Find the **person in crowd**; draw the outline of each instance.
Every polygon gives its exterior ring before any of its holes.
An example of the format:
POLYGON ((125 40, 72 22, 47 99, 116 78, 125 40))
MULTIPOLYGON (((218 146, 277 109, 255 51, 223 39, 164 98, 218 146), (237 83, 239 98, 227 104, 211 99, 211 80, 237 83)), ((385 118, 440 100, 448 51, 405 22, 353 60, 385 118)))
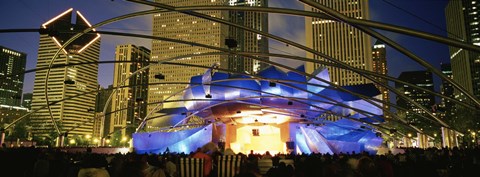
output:
POLYGON ((204 159, 204 177, 205 177, 209 176, 212 171, 212 166, 213 164, 212 157, 206 153, 209 151, 207 148, 198 148, 195 153, 190 157, 195 158, 200 158, 204 159))
POLYGON ((173 155, 169 154, 167 154, 165 160, 164 158, 165 164, 165 171, 168 177, 175 177, 177 173, 176 160, 173 155))
POLYGON ((78 177, 111 177, 106 169, 107 165, 108 165, 106 159, 102 155, 96 154, 86 154, 86 156, 81 163, 81 167, 78 173, 78 177))
MULTIPOLYGON (((426 149, 410 148, 383 155, 372 155, 364 152, 340 154, 322 154, 318 153, 302 154, 277 154, 271 158, 280 158, 293 159, 294 166, 290 167, 281 163, 275 164, 276 168, 269 172, 264 176, 289 177, 309 177, 313 176, 326 177, 334 176, 347 177, 406 177, 415 176, 442 177, 471 176, 480 169, 480 147, 464 148, 430 148, 426 149)), ((138 155, 134 153, 120 154, 115 154, 108 164, 104 154, 82 152, 68 153, 64 149, 52 148, 38 148, 16 147, 0 151, 1 174, 13 174, 20 177, 55 177, 59 176, 73 177, 96 176, 127 177, 139 177, 156 176, 177 177, 176 166, 179 158, 188 156, 187 154, 170 152, 165 154, 138 155)), ((243 158, 242 165, 236 177, 260 177, 257 161, 263 155, 253 154, 248 155, 255 158, 243 158)), ((208 162, 212 163, 212 157, 205 150, 199 149, 190 157, 204 158, 208 162)), ((203 176, 215 177, 215 173, 211 172, 212 166, 206 167, 211 170, 203 176)))
POLYGON ((162 158, 162 157, 155 155, 149 155, 147 161, 147 166, 148 166, 144 171, 144 172, 146 175, 146 177, 166 177, 166 173, 164 169, 164 165, 163 162, 158 158, 162 158))

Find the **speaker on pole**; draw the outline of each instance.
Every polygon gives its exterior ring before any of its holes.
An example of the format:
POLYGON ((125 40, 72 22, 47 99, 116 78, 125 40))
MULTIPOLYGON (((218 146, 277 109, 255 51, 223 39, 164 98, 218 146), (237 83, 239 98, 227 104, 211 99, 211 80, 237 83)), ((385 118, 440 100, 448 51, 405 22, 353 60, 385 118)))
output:
POLYGON ((223 151, 224 149, 225 151, 225 142, 221 141, 220 140, 217 144, 219 149, 223 151))
POLYGON ((292 150, 295 149, 295 142, 291 141, 287 141, 286 144, 288 150, 292 150))
POLYGON ((289 154, 293 153, 293 154, 297 153, 295 151, 295 142, 293 141, 287 141, 286 144, 287 149, 287 153, 289 154))

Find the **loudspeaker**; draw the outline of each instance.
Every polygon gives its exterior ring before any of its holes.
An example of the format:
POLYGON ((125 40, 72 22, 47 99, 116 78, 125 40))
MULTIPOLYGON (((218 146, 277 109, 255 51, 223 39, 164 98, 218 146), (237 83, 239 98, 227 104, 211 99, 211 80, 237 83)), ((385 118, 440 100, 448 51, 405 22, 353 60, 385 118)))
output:
POLYGON ((259 133, 259 129, 252 129, 252 135, 255 136, 260 136, 259 133))
POLYGON ((225 142, 218 142, 217 144, 219 149, 222 150, 226 149, 225 148, 225 142))
POLYGON ((295 142, 291 141, 287 141, 289 142, 286 142, 287 149, 291 149, 289 150, 294 149, 295 149, 295 142))

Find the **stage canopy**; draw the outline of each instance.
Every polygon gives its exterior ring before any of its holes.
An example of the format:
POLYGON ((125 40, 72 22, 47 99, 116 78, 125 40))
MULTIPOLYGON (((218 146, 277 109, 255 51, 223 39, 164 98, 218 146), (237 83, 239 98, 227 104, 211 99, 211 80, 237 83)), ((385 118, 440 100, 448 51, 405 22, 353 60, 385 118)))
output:
MULTIPOLYGON (((287 123, 293 125, 288 129, 291 141, 295 142, 297 151, 308 153, 314 152, 325 153, 352 152, 368 151, 374 153, 376 148, 381 144, 382 140, 373 125, 380 124, 383 120, 382 104, 375 101, 367 101, 351 93, 356 93, 365 98, 381 98, 378 89, 372 84, 355 85, 339 87, 331 85, 328 70, 324 68, 316 70, 310 77, 304 76, 304 67, 300 66, 296 71, 283 72, 280 68, 271 66, 252 76, 231 74, 223 72, 215 72, 214 68, 207 70, 203 75, 193 76, 188 87, 183 91, 183 102, 170 107, 165 106, 156 113, 164 116, 153 120, 149 125, 159 127, 167 127, 154 132, 138 133, 134 135, 134 146, 138 152, 158 152, 164 150, 168 147, 170 151, 177 151, 182 152, 189 151, 206 142, 194 142, 197 136, 218 132, 211 130, 219 124, 230 125, 245 125, 266 124, 278 125, 287 123), (171 131, 177 127, 189 125, 194 118, 204 119, 205 125, 187 130, 171 131), (174 137, 171 142, 153 143, 157 141, 165 140, 166 137, 174 137)), ((223 141, 215 138, 222 135, 208 136, 207 141, 223 141)))

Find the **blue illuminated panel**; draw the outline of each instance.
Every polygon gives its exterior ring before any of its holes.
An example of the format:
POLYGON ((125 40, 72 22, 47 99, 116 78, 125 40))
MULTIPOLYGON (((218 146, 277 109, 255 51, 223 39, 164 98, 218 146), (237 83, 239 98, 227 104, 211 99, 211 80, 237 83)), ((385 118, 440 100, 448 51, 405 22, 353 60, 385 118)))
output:
MULTIPOLYGON (((260 116, 269 114, 290 115, 294 118, 306 119, 310 121, 321 116, 326 111, 330 111, 357 121, 342 119, 335 122, 324 121, 321 126, 301 126, 290 129, 292 137, 296 144, 298 150, 305 153, 322 153, 357 152, 366 151, 374 154, 377 148, 381 145, 382 139, 376 136, 374 128, 358 122, 383 123, 381 104, 377 107, 365 101, 354 95, 334 89, 327 83, 330 79, 327 69, 320 69, 311 74, 318 78, 308 78, 294 71, 284 72, 278 68, 271 66, 258 73, 258 77, 274 80, 254 79, 249 76, 237 75, 209 70, 202 75, 192 77, 189 87, 184 91, 183 99, 203 99, 192 101, 184 101, 185 110, 198 116, 210 120, 214 119, 229 123, 231 119, 253 116, 260 116), (363 115, 352 109, 346 108, 341 104, 371 113, 368 115, 363 115), (309 85, 303 83, 316 84, 309 85)), ((189 152, 211 141, 212 134, 211 125, 204 128, 198 128, 176 132, 162 132, 140 133, 134 135, 134 147, 139 152, 157 153, 165 151, 168 146, 170 151, 183 152, 189 152)), ((380 93, 373 84, 343 86, 344 89, 370 97, 377 97, 380 93)), ((300 66, 297 71, 304 72, 304 67, 300 66)), ((177 116, 170 120, 179 120, 182 116, 177 116)))

